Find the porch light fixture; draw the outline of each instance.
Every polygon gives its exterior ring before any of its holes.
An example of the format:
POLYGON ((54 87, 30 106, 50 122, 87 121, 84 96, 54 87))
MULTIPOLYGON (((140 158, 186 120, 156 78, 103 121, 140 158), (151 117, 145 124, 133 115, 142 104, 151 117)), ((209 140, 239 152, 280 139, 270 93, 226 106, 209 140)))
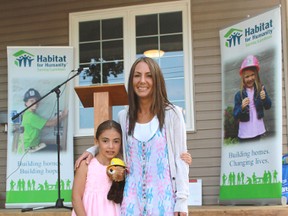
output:
POLYGON ((161 57, 163 56, 165 52, 161 50, 154 49, 152 50, 148 50, 144 52, 144 55, 147 57, 154 58, 161 57))

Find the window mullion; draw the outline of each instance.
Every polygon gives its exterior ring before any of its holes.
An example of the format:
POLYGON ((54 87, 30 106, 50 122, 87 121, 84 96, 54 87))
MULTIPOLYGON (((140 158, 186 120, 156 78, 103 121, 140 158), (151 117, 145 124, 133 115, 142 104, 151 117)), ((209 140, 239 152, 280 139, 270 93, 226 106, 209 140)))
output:
MULTIPOLYGON (((89 55, 95 57, 98 64, 97 67, 101 74, 101 79, 97 79, 102 83, 111 81, 111 77, 110 68, 118 64, 116 60, 120 60, 123 68, 123 73, 120 79, 116 78, 111 82, 123 82, 127 87, 128 78, 131 66, 139 54, 143 55, 145 48, 145 43, 158 50, 162 50, 166 52, 163 57, 156 58, 163 71, 166 82, 169 90, 168 95, 172 93, 172 102, 178 105, 184 105, 184 109, 188 109, 186 115, 188 129, 194 130, 194 121, 192 121, 194 113, 193 98, 193 81, 191 60, 190 35, 190 22, 189 18, 190 14, 190 0, 183 0, 174 2, 164 3, 143 4, 140 8, 135 6, 108 9, 86 12, 75 13, 70 16, 70 21, 74 22, 69 26, 73 28, 82 22, 87 22, 82 27, 82 29, 94 22, 99 30, 88 29, 96 34, 95 39, 79 41, 79 32, 80 28, 75 28, 78 32, 71 31, 72 45, 77 48, 79 62, 84 67, 89 64, 88 59, 89 55), (151 15, 158 15, 151 21, 152 25, 154 21, 158 23, 150 33, 145 35, 146 28, 151 26, 145 24, 145 16, 149 17, 151 15), (141 34, 136 36, 136 20, 139 15, 141 21, 144 23, 140 30, 141 34), (122 39, 112 27, 110 34, 110 25, 117 27, 122 21, 122 39), (119 53, 112 54, 120 45, 123 50, 120 51, 121 56, 119 59, 119 53), (175 25, 175 19, 182 23, 182 30, 175 25), (84 56, 80 56, 80 44, 83 52, 84 56), (180 19, 179 15, 179 11, 182 15, 180 19), (157 33, 153 30, 157 28, 157 33), (118 18, 123 19, 120 22, 118 18), (109 77, 106 80, 107 73, 109 77), (140 42, 140 46, 136 45, 140 42), (176 85, 179 85, 179 89, 176 85)), ((80 113, 75 121, 79 123, 76 134, 83 130, 89 130, 80 128, 80 113)), ((89 39, 89 34, 81 34, 83 39, 89 39)), ((79 104, 76 104, 76 110, 79 110, 79 104)), ((88 83, 87 78, 84 82, 88 83)))

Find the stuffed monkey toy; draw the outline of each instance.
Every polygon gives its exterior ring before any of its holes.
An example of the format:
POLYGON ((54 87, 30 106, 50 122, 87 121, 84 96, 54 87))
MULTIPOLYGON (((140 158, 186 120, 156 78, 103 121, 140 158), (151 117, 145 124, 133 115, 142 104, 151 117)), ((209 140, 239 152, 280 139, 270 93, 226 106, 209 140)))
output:
POLYGON ((107 168, 106 172, 109 178, 111 179, 112 183, 106 199, 111 200, 117 203, 121 204, 123 198, 123 194, 125 182, 125 175, 126 167, 124 161, 118 158, 113 158, 110 163, 110 164, 107 168))

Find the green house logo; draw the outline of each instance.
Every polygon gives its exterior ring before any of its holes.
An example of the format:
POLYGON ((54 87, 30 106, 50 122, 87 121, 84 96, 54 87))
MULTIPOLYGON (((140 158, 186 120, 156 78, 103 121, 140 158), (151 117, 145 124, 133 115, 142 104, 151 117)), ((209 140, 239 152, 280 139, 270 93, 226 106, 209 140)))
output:
POLYGON ((33 60, 34 62, 34 55, 23 50, 21 50, 13 54, 13 55, 15 58, 14 64, 19 67, 31 67, 32 65, 33 60))
POLYGON ((243 35, 243 33, 242 35, 243 30, 232 28, 223 36, 226 38, 225 45, 226 47, 230 47, 240 45, 241 41, 242 40, 240 40, 243 35))

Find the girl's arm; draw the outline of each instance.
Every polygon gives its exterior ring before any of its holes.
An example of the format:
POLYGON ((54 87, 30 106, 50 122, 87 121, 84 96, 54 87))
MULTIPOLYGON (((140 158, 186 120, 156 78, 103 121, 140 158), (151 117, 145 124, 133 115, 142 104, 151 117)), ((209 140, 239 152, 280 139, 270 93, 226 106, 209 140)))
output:
POLYGON ((269 97, 267 92, 265 88, 263 87, 265 86, 262 87, 265 93, 265 99, 263 101, 263 105, 265 110, 267 110, 271 108, 272 104, 270 97, 269 97))
MULTIPOLYGON (((45 126, 50 127, 56 126, 57 124, 57 117, 56 117, 52 119, 48 119, 45 125, 45 126)), ((68 112, 66 109, 64 110, 63 111, 59 113, 59 119, 60 121, 67 117, 68 113, 68 112)))
POLYGON ((234 119, 239 120, 241 115, 243 111, 242 110, 242 102, 240 92, 238 92, 235 94, 234 101, 234 106, 233 113, 234 119))
POLYGON ((83 203, 82 201, 85 187, 87 174, 88 166, 85 162, 81 162, 79 167, 76 171, 75 173, 72 191, 72 204, 75 212, 77 216, 86 216, 86 212, 84 208, 83 203))

